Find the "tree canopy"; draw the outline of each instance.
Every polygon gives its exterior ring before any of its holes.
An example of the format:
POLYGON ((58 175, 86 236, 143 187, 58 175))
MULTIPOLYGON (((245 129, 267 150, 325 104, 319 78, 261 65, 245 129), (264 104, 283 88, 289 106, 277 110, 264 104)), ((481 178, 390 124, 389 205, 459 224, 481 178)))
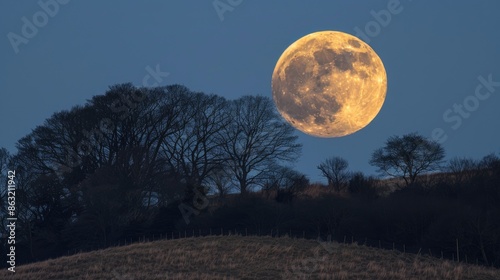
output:
POLYGON ((443 147, 437 142, 429 140, 418 134, 414 133, 410 133, 402 136, 392 136, 386 141, 385 146, 374 151, 371 158, 370 163, 378 168, 378 172, 384 175, 402 178, 407 186, 413 184, 419 175, 423 173, 437 170, 441 167, 445 154, 443 147))

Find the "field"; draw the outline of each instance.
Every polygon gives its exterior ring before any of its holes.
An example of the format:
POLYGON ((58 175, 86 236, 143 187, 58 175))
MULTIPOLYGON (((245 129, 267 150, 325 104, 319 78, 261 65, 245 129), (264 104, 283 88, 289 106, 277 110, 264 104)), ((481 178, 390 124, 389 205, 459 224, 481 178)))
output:
POLYGON ((21 279, 25 280, 56 279, 103 279, 126 280, 153 279, 500 279, 500 270, 453 262, 430 257, 372 248, 356 244, 322 243, 312 240, 296 239, 285 237, 276 238, 251 236, 245 237, 232 235, 189 238, 141 243, 78 254, 16 267, 15 275, 3 268, 0 274, 0 279, 21 279))

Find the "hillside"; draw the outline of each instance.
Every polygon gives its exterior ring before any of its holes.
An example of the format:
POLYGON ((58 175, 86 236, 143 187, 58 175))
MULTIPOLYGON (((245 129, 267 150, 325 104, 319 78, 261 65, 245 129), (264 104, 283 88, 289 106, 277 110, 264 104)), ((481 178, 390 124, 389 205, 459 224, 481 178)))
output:
POLYGON ((90 279, 139 280, 137 279, 500 279, 500 271, 471 265, 461 264, 429 257, 371 248, 355 244, 349 245, 334 243, 319 243, 318 241, 286 238, 227 236, 204 237, 157 241, 146 243, 142 243, 79 254, 17 267, 14 275, 5 269, 0 272, 0 279, 90 279))

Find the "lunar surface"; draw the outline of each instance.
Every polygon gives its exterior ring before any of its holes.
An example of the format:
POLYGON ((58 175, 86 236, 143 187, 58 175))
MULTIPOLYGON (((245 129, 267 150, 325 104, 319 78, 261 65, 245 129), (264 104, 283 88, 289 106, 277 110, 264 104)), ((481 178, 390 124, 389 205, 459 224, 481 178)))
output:
POLYGON ((281 115, 293 126, 299 130, 310 135, 321 137, 339 137, 351 134, 367 126, 378 114, 385 100, 387 85, 387 79, 385 69, 381 60, 371 47, 356 37, 342 32, 328 31, 323 31, 306 35, 295 42, 286 49, 279 59, 274 70, 272 78, 272 92, 274 101, 281 115))

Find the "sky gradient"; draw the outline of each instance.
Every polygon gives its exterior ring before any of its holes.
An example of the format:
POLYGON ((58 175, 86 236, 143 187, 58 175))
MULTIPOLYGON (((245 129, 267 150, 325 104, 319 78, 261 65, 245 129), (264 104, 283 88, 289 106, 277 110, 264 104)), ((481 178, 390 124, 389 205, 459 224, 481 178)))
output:
POLYGON ((429 138, 434 132, 442 141, 448 157, 464 156, 478 159, 487 154, 500 152, 500 85, 500 31, 500 1, 489 0, 467 1, 413 1, 409 0, 351 1, 250 1, 246 0, 194 1, 95 1, 42 0, 38 1, 3 1, 0 5, 0 51, 1 55, 0 90, 0 145, 14 154, 16 142, 55 112, 83 104, 94 95, 103 94, 110 85, 129 82, 142 87, 144 78, 156 69, 169 74, 159 76, 158 85, 182 84, 195 91, 218 94, 231 100, 251 93, 271 97, 271 78, 274 67, 281 54, 291 43, 309 33, 325 30, 335 30, 357 35, 371 46, 381 58, 387 71, 388 89, 384 105, 375 120, 361 131, 342 138, 316 138, 297 131, 303 147, 302 156, 294 167, 309 176, 312 181, 325 181, 315 167, 328 156, 341 156, 349 161, 350 169, 375 175, 375 168, 368 163, 372 152, 383 145, 389 136, 417 132, 429 138), (27 39, 22 33, 27 21, 40 24, 36 31, 26 29, 27 39), (40 3, 57 3, 44 10, 40 3))

